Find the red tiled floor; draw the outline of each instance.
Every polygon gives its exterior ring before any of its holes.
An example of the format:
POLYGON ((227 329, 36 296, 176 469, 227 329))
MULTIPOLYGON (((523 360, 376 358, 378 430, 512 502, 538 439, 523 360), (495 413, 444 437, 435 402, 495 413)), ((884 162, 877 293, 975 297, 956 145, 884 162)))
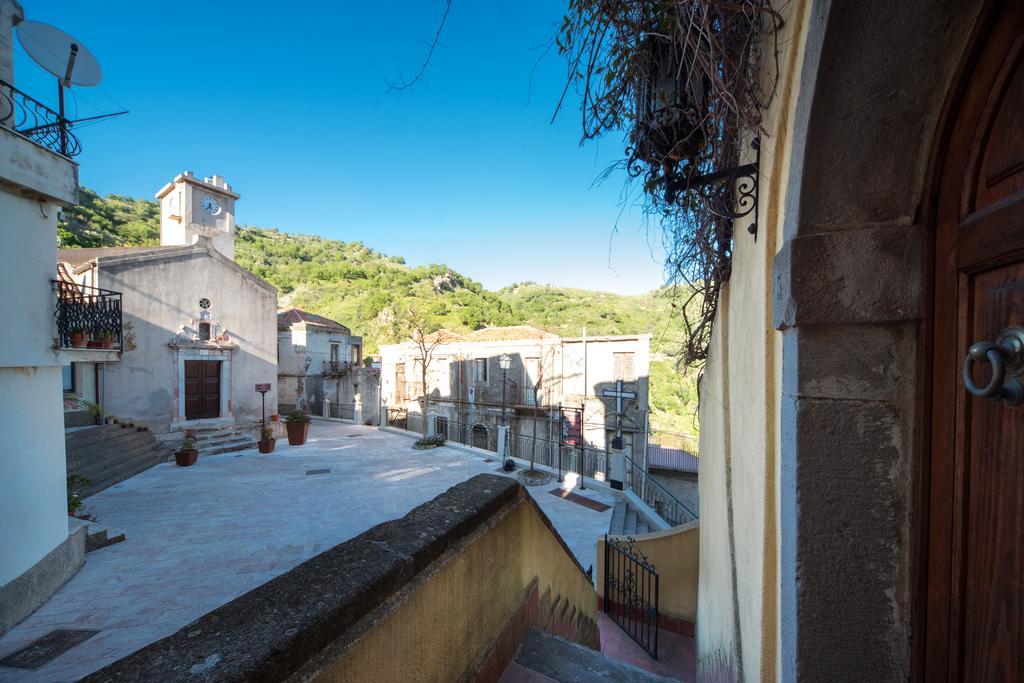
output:
POLYGON ((599 614, 598 624, 600 632, 602 652, 609 656, 662 676, 687 682, 695 681, 695 651, 694 638, 658 629, 658 660, 651 657, 616 624, 606 614, 599 614))

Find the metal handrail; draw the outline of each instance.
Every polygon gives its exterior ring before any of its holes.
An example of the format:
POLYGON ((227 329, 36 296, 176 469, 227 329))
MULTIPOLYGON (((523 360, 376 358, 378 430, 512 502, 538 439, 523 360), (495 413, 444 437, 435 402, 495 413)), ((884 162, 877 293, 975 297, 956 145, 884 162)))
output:
POLYGON ((0 80, 0 125, 9 129, 28 139, 68 158, 74 157, 82 151, 80 141, 71 131, 72 122, 47 106, 5 81, 0 80))
POLYGON ((51 283, 56 296, 54 315, 57 324, 58 342, 61 348, 70 348, 74 347, 73 336, 80 335, 83 342, 86 334, 92 337, 91 341, 110 342, 119 349, 123 348, 123 316, 121 292, 94 287, 53 279, 51 283))
POLYGON ((664 486, 627 455, 623 454, 627 464, 631 466, 631 471, 635 476, 638 472, 642 478, 641 481, 642 485, 638 491, 636 486, 631 483, 631 487, 636 493, 668 522, 673 526, 698 520, 699 516, 690 509, 664 486), (666 499, 668 503, 692 518, 687 520, 683 515, 667 514, 657 509, 659 505, 651 503, 660 503, 661 501, 654 500, 655 496, 648 495, 648 484, 652 484, 657 494, 666 499))

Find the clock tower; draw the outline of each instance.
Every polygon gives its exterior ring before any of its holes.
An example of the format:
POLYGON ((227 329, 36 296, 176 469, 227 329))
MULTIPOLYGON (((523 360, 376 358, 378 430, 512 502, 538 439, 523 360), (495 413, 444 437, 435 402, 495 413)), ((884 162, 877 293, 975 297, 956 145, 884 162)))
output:
POLYGON ((156 197, 160 202, 160 213, 161 246, 196 244, 200 236, 209 238, 217 251, 233 261, 234 254, 235 202, 239 197, 222 177, 216 175, 202 180, 195 177, 191 171, 185 171, 177 176, 157 193, 156 197))

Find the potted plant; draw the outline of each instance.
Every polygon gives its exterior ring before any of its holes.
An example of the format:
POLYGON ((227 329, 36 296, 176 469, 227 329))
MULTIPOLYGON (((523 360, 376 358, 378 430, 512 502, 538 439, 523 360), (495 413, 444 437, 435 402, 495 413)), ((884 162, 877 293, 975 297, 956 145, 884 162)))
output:
POLYGON ((98 338, 101 348, 108 349, 113 348, 116 337, 113 331, 109 330, 103 330, 98 333, 98 338))
POLYGON ((68 516, 79 516, 78 511, 83 506, 80 493, 81 488, 89 486, 92 482, 87 478, 78 474, 71 474, 66 476, 67 482, 67 492, 68 516))
POLYGON ((442 436, 432 436, 430 437, 424 437, 419 439, 414 443, 413 448, 417 450, 425 450, 443 446, 445 442, 445 438, 442 436))
POLYGON ((83 348, 87 347, 89 339, 89 329, 82 327, 78 327, 71 330, 70 337, 72 347, 77 348, 83 348))
POLYGON ((274 437, 274 431, 272 427, 264 425, 261 430, 261 438, 258 442, 258 446, 259 452, 264 454, 271 453, 274 449, 277 440, 274 437))
POLYGON ((198 453, 195 447, 195 438, 194 433, 190 430, 185 430, 181 448, 175 454, 175 459, 178 466, 187 467, 197 463, 198 453))
POLYGON ((305 444, 308 437, 310 419, 301 409, 295 409, 285 419, 289 445, 296 446, 305 444))
POLYGON ((274 423, 280 420, 280 415, 275 413, 271 415, 271 419, 274 423))

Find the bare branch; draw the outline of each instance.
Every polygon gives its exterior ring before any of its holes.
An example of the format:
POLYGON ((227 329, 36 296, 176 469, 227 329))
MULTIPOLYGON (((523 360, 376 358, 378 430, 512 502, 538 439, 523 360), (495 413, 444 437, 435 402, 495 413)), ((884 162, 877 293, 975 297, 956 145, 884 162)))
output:
POLYGON ((430 63, 435 50, 439 44, 440 38, 447 21, 453 0, 446 0, 445 7, 440 21, 432 41, 429 46, 427 54, 420 66, 419 70, 411 80, 398 83, 388 82, 388 88, 393 91, 402 91, 410 88, 422 79, 430 63))

